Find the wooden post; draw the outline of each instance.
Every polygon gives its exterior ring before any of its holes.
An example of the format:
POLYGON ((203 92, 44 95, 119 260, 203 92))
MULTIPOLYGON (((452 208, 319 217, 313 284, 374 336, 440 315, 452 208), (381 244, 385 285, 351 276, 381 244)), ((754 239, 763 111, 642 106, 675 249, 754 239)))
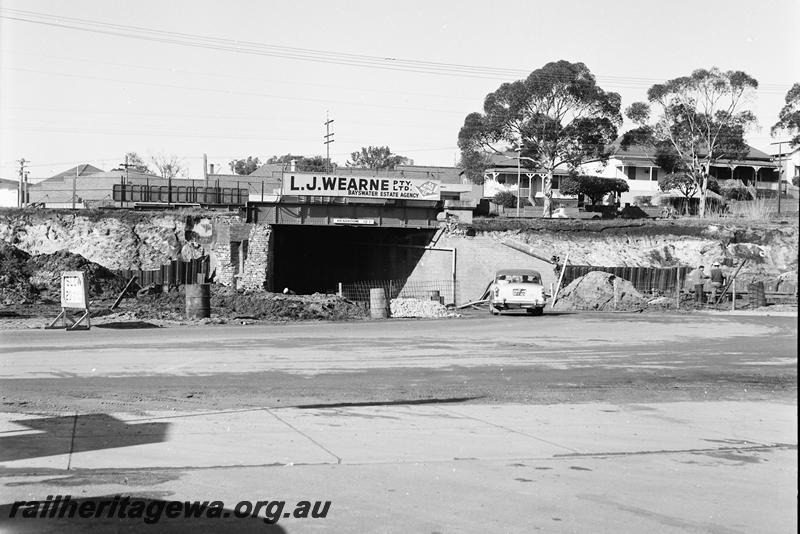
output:
POLYGON ((736 291, 736 286, 735 279, 734 279, 732 287, 732 306, 730 310, 735 311, 736 291))
POLYGON ((568 263, 569 252, 565 255, 565 259, 556 287, 551 304, 551 309, 553 309, 557 301, 558 294, 564 275, 567 263, 568 263))
POLYGON ((613 281, 613 308, 616 312, 617 309, 618 301, 618 277, 614 276, 613 281))
POLYGON ((676 269, 676 309, 680 309, 680 303, 682 286, 681 277, 681 268, 679 265, 676 269))
POLYGON ((343 297, 342 283, 340 281, 338 284, 338 295, 339 297, 343 297))

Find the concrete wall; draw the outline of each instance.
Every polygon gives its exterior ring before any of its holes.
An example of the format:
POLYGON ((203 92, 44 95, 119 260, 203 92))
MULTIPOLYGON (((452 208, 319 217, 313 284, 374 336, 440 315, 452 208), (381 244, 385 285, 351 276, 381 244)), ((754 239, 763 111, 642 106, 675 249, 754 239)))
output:
MULTIPOLYGON (((456 300, 459 305, 480 298, 487 285, 493 278, 496 270, 504 268, 525 268, 538 270, 542 275, 546 291, 549 292, 550 284, 555 282, 555 276, 552 265, 506 246, 489 235, 482 235, 474 237, 443 235, 436 244, 437 248, 455 248, 457 256, 456 266, 458 285, 456 300)), ((449 280, 451 276, 451 254, 439 251, 426 251, 412 272, 409 281, 449 280)))

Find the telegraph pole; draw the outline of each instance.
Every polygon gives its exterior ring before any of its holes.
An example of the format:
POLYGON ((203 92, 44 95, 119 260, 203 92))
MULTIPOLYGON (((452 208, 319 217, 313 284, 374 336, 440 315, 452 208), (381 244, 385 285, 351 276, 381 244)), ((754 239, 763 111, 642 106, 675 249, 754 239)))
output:
POLYGON ((129 164, 128 160, 128 156, 126 153, 125 158, 125 162, 120 164, 120 166, 124 167, 125 171, 125 184, 127 184, 129 180, 129 167, 135 166, 133 164, 129 164))
POLYGON ((26 199, 26 192, 25 187, 27 184, 27 173, 25 169, 25 165, 31 162, 22 157, 18 162, 20 166, 19 171, 19 177, 18 200, 18 207, 23 207, 25 203, 26 199))
POLYGON ((778 202, 777 211, 779 215, 781 211, 782 177, 783 164, 782 159, 782 144, 787 143, 788 145, 788 141, 779 141, 770 144, 773 145, 778 145, 779 149, 778 160, 778 202))
POLYGON ((324 137, 324 143, 326 146, 326 164, 327 172, 330 173, 331 171, 330 154, 330 143, 334 142, 333 135, 335 134, 330 131, 330 125, 335 121, 329 118, 327 111, 326 113, 326 121, 324 124, 326 128, 326 134, 324 137))

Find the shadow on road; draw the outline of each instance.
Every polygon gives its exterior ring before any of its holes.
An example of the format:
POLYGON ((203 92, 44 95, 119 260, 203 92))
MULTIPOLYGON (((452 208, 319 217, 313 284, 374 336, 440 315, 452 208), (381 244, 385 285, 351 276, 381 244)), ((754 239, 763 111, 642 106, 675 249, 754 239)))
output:
POLYGON ((161 442, 166 441, 168 423, 160 422, 130 424, 105 414, 80 415, 18 420, 13 422, 41 432, 33 434, 11 435, 0 437, 0 461, 10 461, 56 455, 124 447, 161 442))
POLYGON ((120 329, 138 329, 157 328, 161 328, 158 325, 151 323, 143 321, 119 321, 117 322, 100 323, 95 325, 97 328, 120 329))

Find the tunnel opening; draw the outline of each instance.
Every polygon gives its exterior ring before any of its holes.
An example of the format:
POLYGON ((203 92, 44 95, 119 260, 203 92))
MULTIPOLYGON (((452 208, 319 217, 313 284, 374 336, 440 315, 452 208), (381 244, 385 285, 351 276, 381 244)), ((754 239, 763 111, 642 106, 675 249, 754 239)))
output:
POLYGON ((435 233, 433 229, 383 228, 284 225, 274 225, 273 230, 274 267, 273 290, 278 291, 288 288, 299 294, 335 291, 339 283, 380 280, 402 280, 408 278, 425 252, 421 247, 429 245, 435 233))

